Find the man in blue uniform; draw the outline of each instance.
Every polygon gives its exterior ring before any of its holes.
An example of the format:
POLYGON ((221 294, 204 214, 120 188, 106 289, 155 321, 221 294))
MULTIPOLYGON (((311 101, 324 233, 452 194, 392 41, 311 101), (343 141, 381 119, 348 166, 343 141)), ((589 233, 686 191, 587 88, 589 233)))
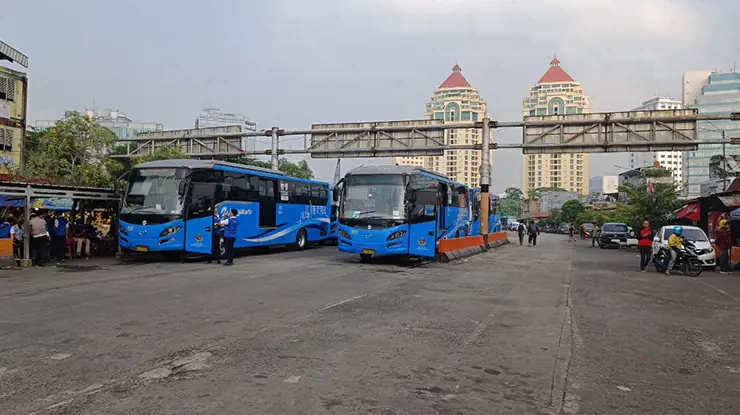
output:
POLYGON ((53 248, 52 249, 53 255, 57 261, 62 262, 64 261, 66 252, 66 241, 68 222, 61 212, 58 210, 54 223, 52 241, 53 248))
POLYGON ((239 221, 237 217, 238 211, 235 209, 231 209, 229 216, 219 223, 224 227, 224 244, 226 252, 226 261, 223 265, 233 265, 234 253, 234 245, 236 240, 239 221))

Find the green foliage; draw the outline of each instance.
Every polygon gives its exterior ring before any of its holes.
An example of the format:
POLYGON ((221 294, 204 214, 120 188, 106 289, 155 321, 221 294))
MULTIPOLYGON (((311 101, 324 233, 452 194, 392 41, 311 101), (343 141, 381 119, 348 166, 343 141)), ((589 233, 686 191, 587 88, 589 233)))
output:
POLYGON ((165 147, 160 149, 152 154, 140 156, 133 157, 131 161, 134 166, 141 163, 161 160, 182 159, 189 159, 189 156, 183 152, 179 149, 169 147, 165 147))
POLYGON ((520 201, 512 199, 505 198, 500 199, 500 204, 501 212, 502 216, 511 216, 518 217, 520 214, 521 205, 520 201))
POLYGON ((523 193, 520 188, 513 187, 509 187, 504 191, 504 195, 503 198, 514 200, 521 200, 523 197, 523 193))
POLYGON ((669 184, 654 183, 654 193, 649 193, 646 183, 636 187, 628 184, 619 187, 619 191, 625 194, 627 198, 627 202, 616 210, 623 221, 638 230, 641 222, 646 219, 649 221, 654 229, 661 226, 672 217, 674 211, 682 205, 678 200, 678 191, 675 185, 669 184))
POLYGON ((111 146, 115 139, 114 133, 98 125, 94 119, 76 112, 66 112, 64 118, 55 122, 54 126, 44 130, 35 130, 31 132, 32 143, 26 163, 18 173, 25 177, 76 186, 99 186, 106 187, 111 184, 110 175, 106 168, 106 150, 111 146))
POLYGON ((579 200, 573 199, 565 202, 562 207, 561 211, 560 218, 562 222, 571 223, 575 223, 577 216, 586 210, 584 206, 579 200))
MULTIPOLYGON (((284 158, 279 159, 279 170, 289 176, 298 178, 309 179, 313 179, 314 177, 313 173, 306 160, 301 160, 295 164, 284 158)), ((234 162, 246 165, 255 166, 265 168, 271 168, 271 164, 269 162, 263 161, 251 156, 244 156, 233 160, 234 162)))

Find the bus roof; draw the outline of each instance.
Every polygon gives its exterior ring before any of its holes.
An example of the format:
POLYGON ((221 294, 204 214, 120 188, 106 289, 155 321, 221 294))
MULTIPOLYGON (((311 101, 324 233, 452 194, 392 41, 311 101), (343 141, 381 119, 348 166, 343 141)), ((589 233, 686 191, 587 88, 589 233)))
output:
POLYGON ((369 165, 365 166, 361 166, 351 170, 345 175, 384 175, 413 174, 425 173, 437 177, 446 181, 462 185, 462 184, 454 182, 452 179, 447 176, 437 172, 419 167, 414 166, 396 165, 369 165))
POLYGON ((212 168, 215 166, 219 166, 235 168, 239 169, 257 171, 285 177, 285 174, 281 171, 254 166, 216 160, 177 159, 171 159, 169 160, 161 160, 142 163, 133 167, 138 168, 175 168, 179 167, 188 168, 212 168))

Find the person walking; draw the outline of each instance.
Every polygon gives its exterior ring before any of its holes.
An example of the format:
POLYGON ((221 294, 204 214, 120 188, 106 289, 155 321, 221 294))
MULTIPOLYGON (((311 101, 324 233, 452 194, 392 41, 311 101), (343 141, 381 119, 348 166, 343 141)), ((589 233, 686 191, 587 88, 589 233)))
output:
POLYGON ((585 224, 581 224, 579 228, 580 228, 580 238, 581 240, 585 240, 586 232, 585 224))
POLYGON ((523 223, 519 223, 518 229, 517 229, 520 245, 521 247, 523 244, 524 237, 526 230, 526 229, 523 223))
POLYGON ((9 222, 13 225, 12 226, 10 231, 11 237, 13 240, 13 249, 15 257, 20 260, 24 258, 24 243, 25 232, 22 221, 18 222, 12 217, 9 222))
POLYGON ((535 246, 536 248, 537 241, 537 237, 539 233, 539 229, 534 221, 529 222, 528 231, 528 246, 535 246))
POLYGON ((592 239, 592 247, 594 247, 598 244, 600 248, 600 228, 598 225, 598 223, 594 223, 594 226, 591 239, 592 239))
POLYGON ((224 242, 226 253, 226 262, 223 264, 227 266, 233 265, 234 255, 234 247, 236 239, 239 222, 237 217, 238 213, 237 209, 231 209, 228 218, 223 219, 220 223, 224 228, 224 242))
POLYGON ((212 238, 212 253, 210 258, 207 262, 207 264, 212 264, 215 259, 217 264, 221 264, 221 240, 223 233, 223 228, 220 224, 220 219, 218 215, 218 209, 216 206, 213 213, 212 238))
POLYGON ((652 244, 653 232, 647 220, 644 220, 642 224, 642 228, 639 232, 638 248, 640 252, 640 271, 644 273, 646 268, 650 261, 652 256, 652 244))
POLYGON ((570 242, 574 242, 576 241, 575 236, 575 228, 573 224, 571 224, 573 223, 569 224, 569 240, 570 242))
POLYGON ((730 258, 731 256, 732 242, 730 226, 728 221, 724 218, 719 221, 719 225, 716 231, 716 244, 719 249, 721 254, 720 259, 720 274, 727 274, 731 272, 730 258))
POLYGON ((44 218, 44 213, 40 213, 37 215, 33 216, 29 222, 31 237, 31 247, 34 260, 37 266, 42 267, 46 266, 49 243, 49 234, 47 226, 47 223, 44 218))

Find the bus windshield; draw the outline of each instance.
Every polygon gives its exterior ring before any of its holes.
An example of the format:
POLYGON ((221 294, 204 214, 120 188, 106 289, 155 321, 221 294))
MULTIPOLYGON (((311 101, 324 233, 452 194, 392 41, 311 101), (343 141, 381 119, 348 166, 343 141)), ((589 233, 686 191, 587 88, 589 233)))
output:
POLYGON ((182 214, 182 197, 178 195, 179 185, 185 173, 184 169, 134 169, 130 175, 128 188, 121 211, 122 215, 136 213, 178 215, 182 214))
POLYGON ((348 219, 379 219, 402 220, 406 218, 405 207, 405 185, 402 175, 354 175, 346 178, 344 188, 344 195, 340 209, 340 217, 348 219))

